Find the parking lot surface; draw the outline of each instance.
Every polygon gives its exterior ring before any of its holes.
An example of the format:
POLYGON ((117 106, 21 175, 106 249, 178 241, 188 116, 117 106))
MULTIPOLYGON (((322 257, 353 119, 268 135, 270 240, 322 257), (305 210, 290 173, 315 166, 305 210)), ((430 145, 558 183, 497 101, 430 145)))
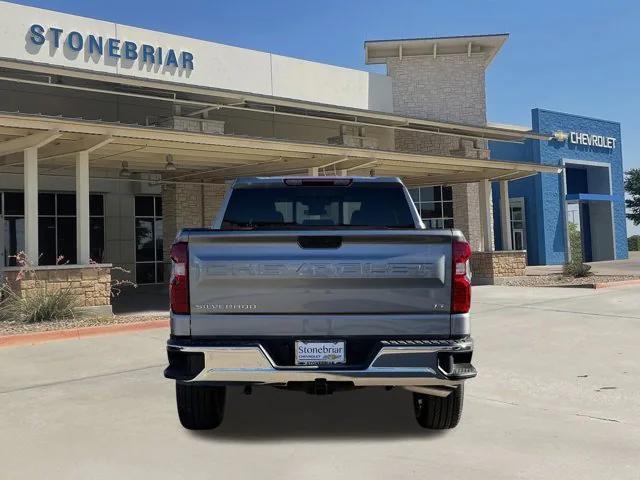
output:
POLYGON ((486 286, 474 288, 472 329, 476 342, 474 361, 480 376, 467 383, 463 420, 455 431, 431 432, 420 429, 413 419, 410 393, 402 390, 363 390, 320 397, 259 387, 250 397, 231 389, 224 426, 212 432, 196 433, 181 429, 175 409, 173 384, 164 378, 166 330, 156 330, 0 349, 0 478, 96 479, 131 478, 167 479, 256 478, 264 479, 419 478, 511 479, 516 478, 640 479, 640 286, 600 291, 486 286))

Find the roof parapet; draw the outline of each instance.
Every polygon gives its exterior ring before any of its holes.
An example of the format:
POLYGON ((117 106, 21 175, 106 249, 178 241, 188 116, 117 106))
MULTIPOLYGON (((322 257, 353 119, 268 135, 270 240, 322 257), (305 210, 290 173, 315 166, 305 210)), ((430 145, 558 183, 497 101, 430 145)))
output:
POLYGON ((385 64, 388 58, 402 58, 406 57, 432 55, 436 58, 440 55, 456 55, 465 54, 469 56, 482 54, 487 57, 487 65, 491 62, 499 50, 509 37, 509 33, 499 34, 464 36, 438 37, 405 39, 397 39, 365 41, 364 45, 365 51, 365 63, 370 64, 385 64))

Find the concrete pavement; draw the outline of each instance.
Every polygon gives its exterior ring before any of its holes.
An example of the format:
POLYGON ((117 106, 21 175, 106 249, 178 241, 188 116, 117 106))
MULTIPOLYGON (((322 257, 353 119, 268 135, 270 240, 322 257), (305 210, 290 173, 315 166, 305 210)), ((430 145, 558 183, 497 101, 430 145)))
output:
POLYGON ((165 330, 158 330, 0 349, 0 478, 190 478, 323 478, 425 478, 504 479, 523 478, 640 479, 640 356, 636 347, 640 338, 640 286, 593 292, 589 290, 487 286, 474 288, 473 331, 477 347, 474 362, 481 374, 468 384, 463 418, 458 428, 449 432, 428 432, 419 428, 412 417, 410 393, 402 391, 367 390, 317 397, 271 389, 257 389, 252 397, 231 390, 225 422, 219 430, 199 434, 182 430, 176 416, 172 383, 163 379, 165 330))
MULTIPOLYGON (((624 260, 603 261, 587 263, 592 267, 591 270, 595 275, 627 275, 640 276, 640 252, 629 252, 629 258, 624 260)), ((558 274, 562 272, 562 265, 543 265, 541 266, 527 266, 526 271, 528 275, 558 274)))

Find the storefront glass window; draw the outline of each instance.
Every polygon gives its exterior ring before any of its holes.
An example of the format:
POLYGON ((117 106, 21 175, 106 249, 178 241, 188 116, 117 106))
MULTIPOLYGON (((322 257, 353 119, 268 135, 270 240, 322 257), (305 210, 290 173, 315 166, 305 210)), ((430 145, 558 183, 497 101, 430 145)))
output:
POLYGON ((423 187, 413 188, 409 190, 411 196, 414 201, 426 228, 431 229, 453 228, 453 212, 452 189, 450 186, 437 186, 433 187, 423 187))
MULTIPOLYGON (((51 265, 68 263, 73 264, 77 262, 76 251, 76 215, 75 194, 69 193, 53 193, 43 192, 38 195, 39 230, 38 237, 40 256, 38 263, 42 265, 51 265)), ((0 212, 4 218, 4 235, 5 265, 16 266, 15 255, 25 249, 24 236, 24 198, 22 192, 2 192, 0 196, 0 212)), ((104 247, 104 215, 103 196, 99 194, 90 194, 90 258, 99 264, 103 261, 104 247)))

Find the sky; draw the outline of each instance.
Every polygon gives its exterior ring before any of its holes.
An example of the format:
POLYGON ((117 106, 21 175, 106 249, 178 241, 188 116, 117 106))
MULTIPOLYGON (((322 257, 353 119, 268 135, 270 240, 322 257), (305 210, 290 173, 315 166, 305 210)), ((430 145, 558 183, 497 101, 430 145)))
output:
MULTIPOLYGON (((364 66, 364 40, 500 33, 510 33, 510 38, 489 68, 487 74, 487 118, 493 122, 531 125, 530 109, 536 107, 573 113, 620 122, 622 126, 622 144, 625 169, 640 167, 640 71, 638 31, 640 27, 640 2, 629 0, 598 1, 584 0, 569 1, 465 0, 434 1, 426 0, 184 0, 180 2, 165 0, 110 0, 106 2, 67 0, 20 0, 19 3, 227 44, 348 67, 384 73, 383 66, 364 66)), ((630 233, 640 233, 640 228, 628 224, 630 233)))

